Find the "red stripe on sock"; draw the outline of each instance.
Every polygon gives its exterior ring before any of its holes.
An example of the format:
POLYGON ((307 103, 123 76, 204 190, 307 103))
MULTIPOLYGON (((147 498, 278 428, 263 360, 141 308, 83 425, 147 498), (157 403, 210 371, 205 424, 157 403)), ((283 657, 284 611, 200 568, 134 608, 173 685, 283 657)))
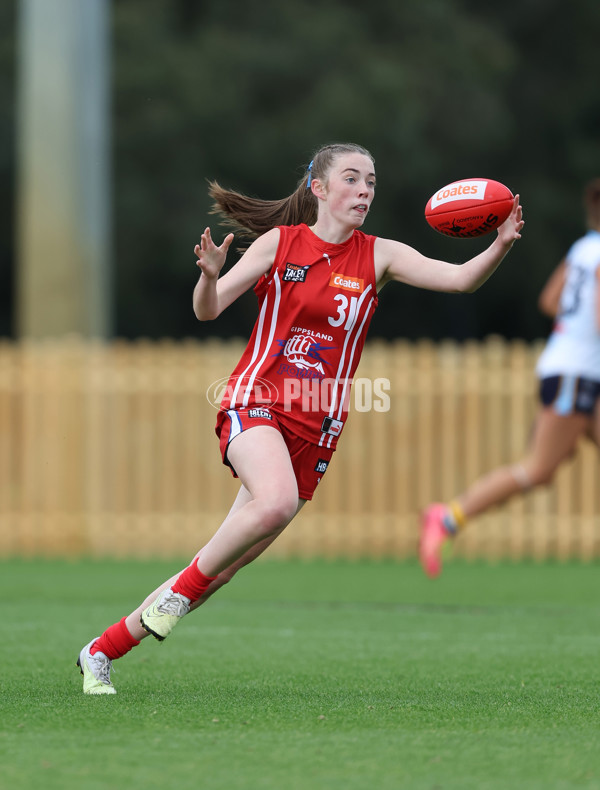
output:
POLYGON ((181 573, 171 588, 173 592, 179 593, 185 596, 192 601, 198 600, 206 590, 210 584, 216 577, 208 577, 198 570, 196 559, 192 564, 181 573))
POLYGON ((120 621, 111 626, 98 638, 90 649, 90 654, 94 655, 98 651, 102 652, 110 659, 115 659, 119 658, 141 643, 133 637, 125 624, 126 617, 123 617, 120 621))

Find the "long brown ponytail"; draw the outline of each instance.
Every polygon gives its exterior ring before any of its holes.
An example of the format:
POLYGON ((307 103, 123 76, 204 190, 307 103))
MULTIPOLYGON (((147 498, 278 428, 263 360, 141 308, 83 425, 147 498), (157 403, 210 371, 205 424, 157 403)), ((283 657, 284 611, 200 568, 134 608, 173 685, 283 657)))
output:
POLYGON ((317 200, 309 187, 309 179, 319 179, 326 182, 331 167, 337 157, 349 153, 360 153, 374 161, 370 153, 364 147, 351 143, 337 143, 323 146, 315 154, 293 193, 287 197, 277 200, 266 200, 250 197, 236 191, 224 189, 215 181, 209 182, 209 194, 213 201, 211 213, 219 215, 221 224, 231 227, 243 240, 249 241, 279 225, 312 224, 317 220, 317 200))

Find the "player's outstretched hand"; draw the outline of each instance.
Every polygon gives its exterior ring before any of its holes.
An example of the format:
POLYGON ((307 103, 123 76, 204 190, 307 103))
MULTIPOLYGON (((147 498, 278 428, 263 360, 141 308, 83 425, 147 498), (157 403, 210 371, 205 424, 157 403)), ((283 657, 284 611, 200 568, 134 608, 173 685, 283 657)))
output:
POLYGON ((228 250, 234 238, 234 233, 228 234, 221 245, 217 246, 212 239, 209 226, 207 227, 201 237, 201 242, 195 246, 194 252, 198 259, 196 264, 202 271, 204 275, 210 278, 217 278, 225 262, 228 250))
POLYGON ((500 225, 498 229, 498 238, 506 245, 512 245, 516 240, 521 238, 521 231, 524 225, 522 207, 519 201, 521 197, 517 194, 514 198, 513 206, 511 212, 505 222, 500 225))

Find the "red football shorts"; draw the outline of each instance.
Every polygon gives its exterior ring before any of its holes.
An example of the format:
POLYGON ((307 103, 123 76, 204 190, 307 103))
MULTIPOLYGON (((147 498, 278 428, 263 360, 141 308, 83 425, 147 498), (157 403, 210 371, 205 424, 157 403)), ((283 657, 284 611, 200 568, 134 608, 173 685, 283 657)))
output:
POLYGON ((219 411, 215 430, 220 442, 220 446, 223 463, 230 468, 235 478, 237 475, 227 458, 227 449, 230 442, 241 432, 260 425, 266 425, 277 429, 282 436, 288 449, 296 479, 300 498, 311 501, 315 490, 330 462, 334 450, 310 443, 294 434, 288 427, 281 423, 269 409, 256 407, 247 409, 219 411))

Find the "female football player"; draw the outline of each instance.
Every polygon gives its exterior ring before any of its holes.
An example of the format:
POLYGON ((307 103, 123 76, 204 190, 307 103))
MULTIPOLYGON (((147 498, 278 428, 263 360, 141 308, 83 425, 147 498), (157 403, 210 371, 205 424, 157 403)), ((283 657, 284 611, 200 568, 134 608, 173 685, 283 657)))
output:
POLYGON ((242 484, 234 504, 215 534, 182 572, 160 585, 133 611, 83 648, 78 658, 85 694, 115 694, 110 675, 112 663, 150 634, 163 641, 183 616, 202 603, 243 566, 259 555, 282 531, 313 494, 329 464, 347 417, 349 391, 381 289, 389 280, 438 291, 461 293, 475 291, 490 277, 519 236, 524 223, 518 196, 508 217, 487 249, 460 266, 428 258, 402 242, 366 235, 361 230, 375 196, 375 164, 369 152, 356 144, 334 144, 318 149, 293 194, 279 201, 256 200, 211 184, 216 209, 237 229, 256 238, 237 263, 220 277, 234 234, 230 233, 216 246, 207 227, 195 249, 200 276, 193 295, 193 308, 198 320, 213 320, 252 286, 258 298, 259 314, 249 343, 230 379, 221 404, 216 427, 223 460, 242 484))

